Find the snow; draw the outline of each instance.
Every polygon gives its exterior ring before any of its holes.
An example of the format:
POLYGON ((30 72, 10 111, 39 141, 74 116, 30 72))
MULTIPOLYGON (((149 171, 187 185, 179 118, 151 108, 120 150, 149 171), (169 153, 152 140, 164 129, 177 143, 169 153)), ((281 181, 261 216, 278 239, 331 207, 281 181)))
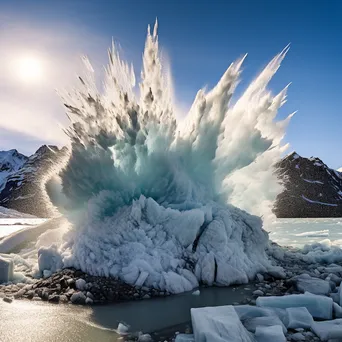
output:
POLYGON ((264 297, 258 297, 256 301, 256 305, 262 307, 273 307, 286 309, 292 307, 306 307, 309 312, 314 318, 327 319, 332 319, 332 312, 333 302, 332 298, 307 293, 303 294, 282 296, 278 297, 274 296, 264 297))
POLYGON ((292 308, 287 308, 286 311, 288 315, 288 325, 287 327, 291 329, 299 329, 297 328, 309 329, 313 323, 313 318, 311 314, 309 312, 306 307, 290 307, 292 308))
POLYGON ((13 262, 12 259, 9 258, 2 254, 1 256, 0 254, 0 284, 2 283, 6 283, 12 280, 13 280, 14 274, 13 272, 14 268, 13 262))
POLYGON ((191 317, 195 341, 198 342, 204 342, 208 341, 213 342, 222 342, 226 341, 243 342, 251 342, 255 340, 250 333, 244 328, 233 306, 222 306, 218 307, 191 308, 191 317))
POLYGON ((322 295, 328 295, 332 290, 331 286, 329 281, 326 281, 322 279, 311 277, 310 275, 306 274, 302 274, 295 277, 291 278, 291 282, 295 283, 297 290, 304 293, 305 292, 309 292, 313 294, 322 295))
POLYGON ((342 337, 342 319, 335 319, 335 320, 320 322, 314 322, 314 323, 311 328, 316 335, 323 341, 327 341, 331 339, 341 339, 342 337))
POLYGON ((325 184, 323 182, 315 180, 310 180, 302 178, 305 182, 316 184, 325 184))
POLYGON ((0 207, 0 218, 16 218, 20 219, 27 218, 36 218, 35 216, 28 214, 19 212, 15 210, 6 208, 1 206, 0 207))
POLYGON ((328 206, 332 206, 336 207, 338 205, 336 204, 327 203, 318 201, 311 200, 307 198, 303 195, 300 196, 306 201, 310 203, 319 204, 328 206))
POLYGON ((280 325, 277 325, 273 326, 267 326, 269 327, 263 326, 258 326, 256 329, 255 337, 258 342, 276 342, 274 341, 281 342, 286 342, 286 338, 285 337, 281 326, 280 325))

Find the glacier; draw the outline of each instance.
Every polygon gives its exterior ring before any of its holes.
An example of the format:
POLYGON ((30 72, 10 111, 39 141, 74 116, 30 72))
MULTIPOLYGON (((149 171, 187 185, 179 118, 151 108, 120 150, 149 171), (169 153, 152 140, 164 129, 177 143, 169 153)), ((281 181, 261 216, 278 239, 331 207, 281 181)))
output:
POLYGON ((103 90, 98 90, 95 73, 88 59, 84 57, 85 71, 78 88, 61 93, 71 125, 64 130, 70 139, 71 146, 68 161, 61 167, 60 178, 65 201, 63 210, 70 226, 59 245, 43 246, 38 249, 40 274, 47 270, 55 271, 64 267, 74 267, 93 275, 117 277, 130 284, 151 287, 172 293, 188 292, 201 284, 226 286, 232 284, 246 283, 258 273, 270 272, 281 275, 281 269, 271 264, 265 252, 269 236, 263 229, 262 214, 265 220, 271 215, 272 202, 282 187, 273 171, 273 165, 287 147, 282 142, 286 127, 292 115, 281 121, 276 120, 278 110, 286 101, 287 86, 279 94, 273 95, 267 87, 288 51, 288 47, 275 56, 238 99, 232 99, 239 81, 245 56, 231 64, 213 89, 200 89, 187 115, 184 120, 177 120, 171 73, 163 64, 158 40, 157 21, 152 32, 148 27, 138 94, 133 66, 122 60, 114 43, 109 51, 109 63, 106 69, 103 90))

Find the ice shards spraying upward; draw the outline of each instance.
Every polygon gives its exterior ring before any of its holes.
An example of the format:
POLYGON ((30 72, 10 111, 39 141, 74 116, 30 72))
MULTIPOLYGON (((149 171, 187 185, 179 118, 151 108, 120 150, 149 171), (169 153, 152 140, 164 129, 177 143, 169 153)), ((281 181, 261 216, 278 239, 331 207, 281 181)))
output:
POLYGON ((160 57, 156 24, 152 33, 148 30, 143 59, 139 99, 134 93, 135 79, 133 68, 121 59, 114 44, 109 52, 109 64, 106 70, 103 94, 96 89, 93 69, 86 59, 87 75, 81 79, 81 88, 63 98, 72 124, 67 130, 72 146, 69 162, 61 174, 64 191, 69 200, 83 213, 65 237, 66 242, 59 250, 65 267, 74 266, 92 274, 118 277, 132 284, 149 286, 176 293, 192 289, 200 283, 225 285, 249 281, 257 272, 272 269, 264 252, 268 237, 262 229, 261 220, 231 205, 235 205, 256 214, 268 207, 280 188, 271 167, 284 148, 280 145, 288 120, 275 122, 277 111, 286 100, 286 88, 275 97, 267 89, 268 83, 279 67, 288 49, 287 48, 273 59, 233 106, 230 102, 238 82, 244 57, 232 63, 211 91, 200 90, 186 118, 181 123, 175 120, 170 78, 163 68, 160 57))

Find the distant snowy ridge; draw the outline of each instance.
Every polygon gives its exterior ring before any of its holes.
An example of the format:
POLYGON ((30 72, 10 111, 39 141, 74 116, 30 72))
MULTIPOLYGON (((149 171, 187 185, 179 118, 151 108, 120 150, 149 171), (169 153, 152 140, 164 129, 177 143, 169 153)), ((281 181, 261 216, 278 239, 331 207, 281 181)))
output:
POLYGON ((7 182, 7 178, 12 174, 19 170, 24 164, 27 160, 29 158, 25 156, 14 149, 7 151, 0 151, 0 193, 5 187, 7 182))
POLYGON ((12 209, 10 209, 3 207, 0 206, 0 218, 36 218, 35 216, 28 214, 22 213, 12 209))
POLYGON ((49 217, 55 214, 46 190, 46 182, 53 174, 57 173, 59 164, 66 155, 66 147, 60 150, 56 146, 42 145, 35 153, 29 157, 23 155, 14 150, 0 152, 0 206, 12 209, 39 217, 49 217))
POLYGON ((342 173, 337 170, 330 169, 323 161, 318 158, 304 158, 293 152, 284 158, 276 164, 279 179, 283 182, 285 187, 283 192, 279 194, 274 206, 274 211, 277 217, 342 217, 342 173))

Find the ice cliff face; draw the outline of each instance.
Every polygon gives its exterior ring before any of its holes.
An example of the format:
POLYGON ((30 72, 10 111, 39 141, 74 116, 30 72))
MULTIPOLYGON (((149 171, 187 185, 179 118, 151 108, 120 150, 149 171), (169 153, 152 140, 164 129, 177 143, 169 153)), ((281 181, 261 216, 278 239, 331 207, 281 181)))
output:
POLYGON ((279 217, 342 217, 342 173, 328 167, 323 161, 318 158, 304 158, 293 152, 276 164, 278 176, 284 182, 285 188, 283 192, 279 194, 275 203, 274 212, 279 217))

